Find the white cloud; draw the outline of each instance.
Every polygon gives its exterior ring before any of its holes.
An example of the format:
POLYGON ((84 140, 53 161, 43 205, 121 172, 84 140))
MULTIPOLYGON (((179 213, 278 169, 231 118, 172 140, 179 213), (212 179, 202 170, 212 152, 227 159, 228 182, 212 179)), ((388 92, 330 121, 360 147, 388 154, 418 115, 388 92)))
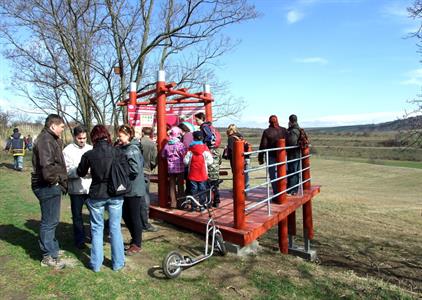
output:
POLYGON ((398 2, 397 0, 396 2, 392 2, 386 5, 381 8, 381 12, 386 16, 402 18, 408 18, 409 15, 407 9, 408 3, 404 3, 403 1, 398 2))
POLYGON ((407 79, 400 82, 403 85, 414 85, 421 86, 422 84, 422 68, 408 72, 406 75, 408 77, 407 79))
MULTIPOLYGON (((301 117, 299 116, 299 124, 305 128, 316 127, 325 127, 344 126, 353 125, 374 124, 397 120, 399 118, 403 117, 404 112, 374 112, 370 113, 350 114, 345 114, 322 116, 314 118, 301 117)), ((238 127, 261 128, 268 128, 268 119, 269 115, 246 115, 236 120, 222 119, 216 122, 216 126, 221 127, 226 127, 233 122, 238 127)), ((288 118, 288 114, 279 113, 281 114, 277 114, 280 126, 287 126, 288 118)))
POLYGON ((328 60, 324 58, 320 57, 308 57, 304 58, 299 58, 294 60, 295 62, 300 63, 306 63, 323 64, 327 64, 328 62, 328 60))
POLYGON ((288 12, 286 17, 289 24, 292 24, 297 22, 303 19, 304 18, 304 14, 298 10, 293 9, 288 12))

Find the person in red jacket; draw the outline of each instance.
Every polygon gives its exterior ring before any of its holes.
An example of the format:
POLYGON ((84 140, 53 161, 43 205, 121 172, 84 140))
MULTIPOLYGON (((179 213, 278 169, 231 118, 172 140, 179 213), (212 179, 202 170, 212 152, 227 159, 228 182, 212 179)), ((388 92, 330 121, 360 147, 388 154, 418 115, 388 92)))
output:
MULTIPOLYGON (((213 159, 211 154, 207 146, 203 142, 203 133, 200 131, 195 131, 193 134, 193 141, 190 145, 187 153, 184 158, 184 162, 188 167, 188 176, 190 187, 190 194, 194 196, 199 194, 199 201, 202 205, 205 201, 205 194, 203 193, 206 189, 207 182, 208 178, 208 166, 213 163, 213 159)), ((192 208, 195 209, 195 205, 192 205, 192 208)))

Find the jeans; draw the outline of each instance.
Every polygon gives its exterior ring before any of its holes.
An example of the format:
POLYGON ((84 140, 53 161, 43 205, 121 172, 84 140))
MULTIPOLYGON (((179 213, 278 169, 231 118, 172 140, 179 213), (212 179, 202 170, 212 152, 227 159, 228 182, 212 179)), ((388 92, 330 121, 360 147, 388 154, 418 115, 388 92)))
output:
POLYGON ((131 240, 130 244, 134 244, 139 247, 141 247, 142 239, 142 229, 140 212, 141 208, 141 201, 144 202, 141 196, 137 197, 124 197, 123 210, 123 218, 126 225, 129 231, 131 236, 131 240))
POLYGON ((85 241, 85 232, 83 222, 82 212, 83 206, 88 198, 88 194, 71 194, 70 197, 73 226, 74 240, 75 245, 78 246, 84 243, 85 241))
MULTIPOLYGON (((298 171, 299 169, 300 163, 299 159, 298 161, 291 162, 287 164, 287 174, 290 174, 298 171)), ((293 187, 299 183, 299 173, 296 174, 291 176, 290 175, 287 179, 287 188, 293 187)), ((292 194, 296 194, 298 191, 299 186, 296 187, 288 191, 288 193, 292 194)), ((293 158, 289 158, 289 160, 291 159, 295 159, 293 158)))
POLYGON ((23 156, 19 155, 18 156, 14 156, 14 169, 17 170, 22 170, 23 168, 23 156))
MULTIPOLYGON (((207 196, 205 193, 202 193, 199 197, 199 199, 196 198, 195 195, 202 192, 206 190, 207 182, 207 181, 200 182, 196 181, 189 181, 190 183, 190 187, 191 195, 195 197, 195 199, 197 199, 200 204, 204 204, 207 196)), ((194 208, 197 206, 194 204, 192 204, 192 208, 194 208)))
MULTIPOLYGON (((245 172, 244 174, 245 184, 245 190, 247 187, 248 189, 250 185, 249 183, 250 179, 249 181, 249 172, 245 172)), ((250 158, 245 158, 244 169, 245 171, 250 169, 250 158)))
MULTIPOLYGON (((249 172, 245 172, 244 175, 244 179, 245 189, 248 188, 249 188, 250 184, 249 172)), ((244 169, 245 171, 249 169, 250 169, 250 158, 245 158, 244 161, 244 169)), ((232 172, 233 173, 234 164, 231 158, 230 163, 230 164, 232 172)))
POLYGON ((125 262, 124 259, 124 248, 121 230, 121 222, 123 201, 123 197, 112 197, 114 198, 102 199, 88 199, 87 203, 90 211, 90 219, 92 243, 90 262, 91 267, 94 272, 99 272, 104 259, 103 246, 104 213, 104 210, 107 210, 109 215, 109 221, 111 249, 111 258, 113 271, 123 268, 125 262))
MULTIPOLYGON (((277 166, 273 166, 268 168, 269 176, 271 181, 277 177, 277 166)), ((273 190, 273 194, 277 194, 278 192, 277 185, 277 181, 275 181, 271 183, 271 185, 273 190)), ((276 163, 276 158, 272 156, 268 156, 269 160, 268 165, 271 165, 276 163)))
POLYGON ((56 227, 59 223, 60 214, 61 196, 61 188, 57 185, 53 186, 33 189, 34 194, 38 198, 41 210, 41 218, 39 236, 39 245, 42 252, 43 257, 50 256, 54 258, 58 258, 59 244, 55 236, 56 227))

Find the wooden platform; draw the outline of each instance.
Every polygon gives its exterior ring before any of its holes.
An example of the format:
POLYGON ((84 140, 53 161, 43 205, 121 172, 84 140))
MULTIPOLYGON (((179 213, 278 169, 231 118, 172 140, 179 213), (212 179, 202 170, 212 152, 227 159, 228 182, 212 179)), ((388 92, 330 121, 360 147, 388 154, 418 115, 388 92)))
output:
MULTIPOLYGON (((220 207, 213 210, 214 218, 223 234, 225 240, 238 245, 244 246, 249 244, 264 234, 270 229, 284 219, 291 213, 295 211, 305 203, 309 201, 320 192, 320 186, 312 186, 310 190, 305 190, 303 196, 288 196, 288 204, 271 204, 271 215, 268 215, 267 205, 263 204, 247 212, 245 229, 235 229, 233 221, 233 201, 232 192, 228 190, 220 190, 221 200, 220 207)), ((150 217, 154 219, 159 219, 172 224, 200 233, 204 233, 206 224, 208 219, 208 214, 206 211, 202 212, 192 212, 176 209, 161 208, 154 204, 154 196, 151 195, 153 199, 150 208, 150 217)), ((266 189, 261 189, 250 193, 249 192, 246 203, 246 207, 250 204, 266 198, 266 189)))

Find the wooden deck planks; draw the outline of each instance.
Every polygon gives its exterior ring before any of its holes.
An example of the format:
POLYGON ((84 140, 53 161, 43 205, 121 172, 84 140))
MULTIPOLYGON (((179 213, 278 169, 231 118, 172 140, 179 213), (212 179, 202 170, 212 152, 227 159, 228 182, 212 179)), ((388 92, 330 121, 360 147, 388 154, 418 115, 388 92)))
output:
MULTIPOLYGON (((278 223, 311 199, 320 192, 320 186, 312 186, 310 190, 305 190, 303 196, 288 196, 288 202, 285 204, 271 204, 271 215, 268 215, 267 206, 263 204, 246 213, 246 218, 245 227, 241 229, 234 228, 233 207, 233 203, 232 192, 228 190, 220 190, 221 203, 219 208, 213 210, 214 218, 223 234, 225 240, 241 246, 249 244, 264 234, 278 223)), ((208 220, 208 212, 191 212, 175 209, 160 208, 152 203, 150 207, 150 217, 154 219, 160 219, 169 223, 191 230, 195 232, 204 233, 206 224, 208 220)), ((262 189, 256 192, 248 194, 248 198, 246 202, 246 206, 252 203, 255 203, 257 199, 266 199, 266 189, 262 189)))

